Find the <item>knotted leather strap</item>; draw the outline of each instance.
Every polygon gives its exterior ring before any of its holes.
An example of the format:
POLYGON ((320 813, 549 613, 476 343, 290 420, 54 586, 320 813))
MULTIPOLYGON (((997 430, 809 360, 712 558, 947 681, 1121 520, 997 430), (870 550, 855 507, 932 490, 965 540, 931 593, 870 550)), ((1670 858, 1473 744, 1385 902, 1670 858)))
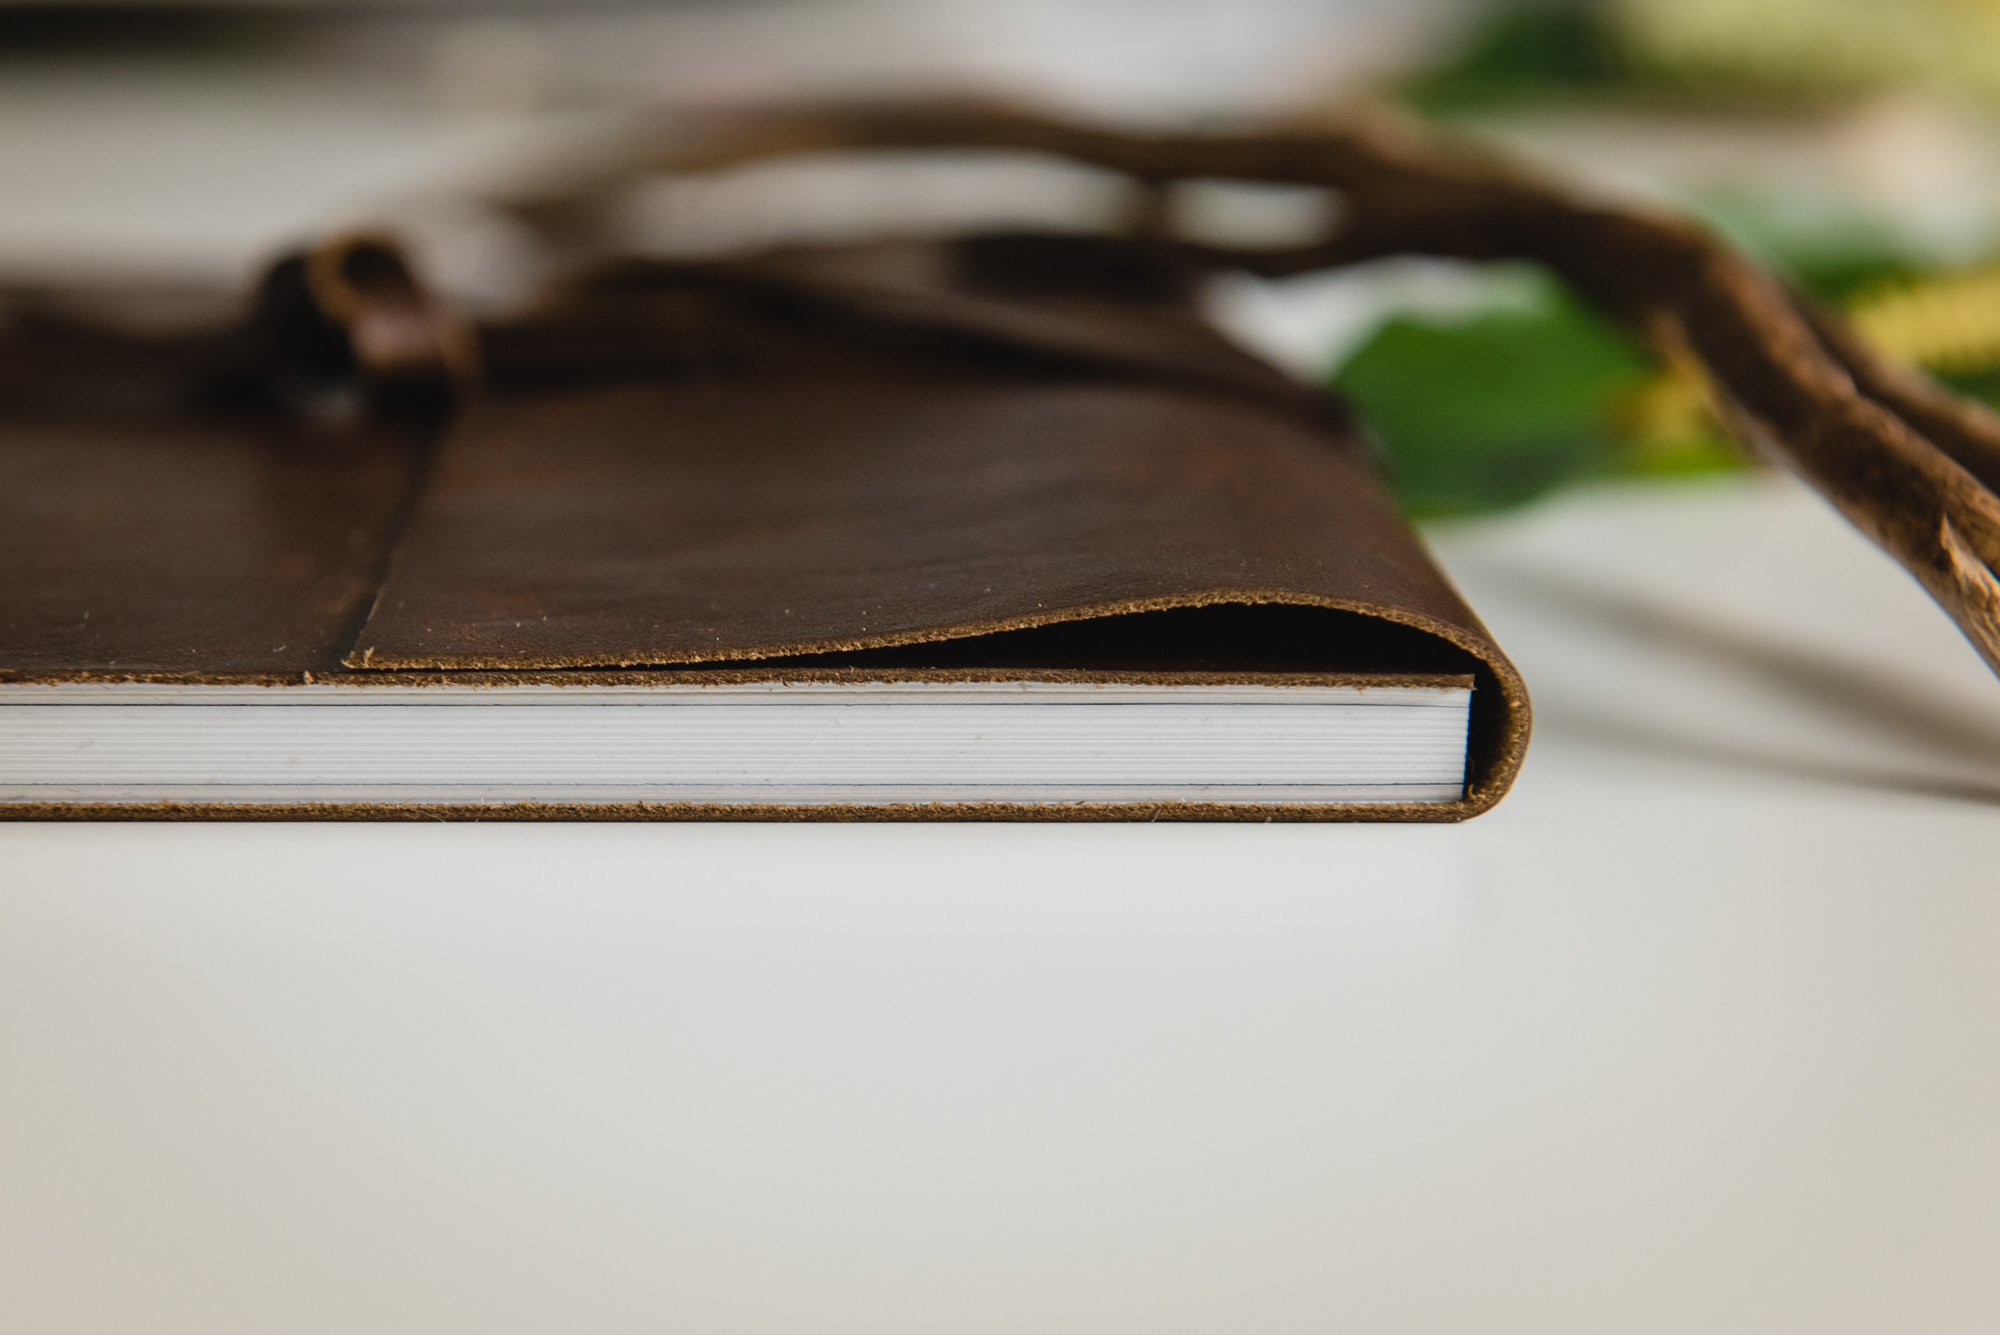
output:
POLYGON ((1171 239, 1171 225, 1148 229, 1193 263, 1272 276, 1306 272, 1402 252, 1476 259, 1526 258, 1547 265, 1595 305, 1668 351, 1686 354, 1706 371, 1730 427, 1748 447, 1796 471, 1909 570, 1950 614, 1996 673, 2000 664, 2000 418, 1874 356, 1832 313, 1806 307, 1783 285, 1692 222, 1590 199, 1381 115, 1251 133, 1139 134, 1073 123, 1001 106, 954 101, 777 108, 723 117, 667 117, 622 139, 620 151, 595 154, 587 168, 494 201, 530 223, 575 222, 640 173, 707 171, 778 156, 859 149, 1007 149, 1052 155, 1122 172, 1156 190, 1173 181, 1201 178, 1323 186, 1338 193, 1344 206, 1331 233, 1304 246, 1267 250, 1230 249, 1171 239))
POLYGON ((305 285, 321 313, 345 330, 357 365, 367 376, 386 381, 468 381, 478 376, 478 345, 468 326, 448 306, 421 286, 397 243, 385 237, 362 234, 336 238, 309 251, 304 260, 305 285))

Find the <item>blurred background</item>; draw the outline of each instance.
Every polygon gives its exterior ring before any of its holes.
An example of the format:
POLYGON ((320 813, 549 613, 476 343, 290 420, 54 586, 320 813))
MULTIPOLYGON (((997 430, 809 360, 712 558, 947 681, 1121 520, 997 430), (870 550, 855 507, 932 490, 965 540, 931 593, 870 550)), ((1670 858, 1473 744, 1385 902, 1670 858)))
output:
MULTIPOLYGON (((1037 0, 658 0, 654 3, 256 0, 231 3, 0 3, 0 280, 12 290, 139 285, 165 299, 236 290, 284 246, 355 221, 385 222, 413 238, 432 275, 465 302, 500 306, 529 290, 548 263, 532 237, 476 199, 601 146, 640 107, 694 108, 769 98, 946 91, 999 93, 1082 115, 1138 124, 1228 123, 1331 114, 1359 99, 1380 100, 1502 146, 1599 191, 1691 210, 1852 317, 1882 348, 1980 396, 2000 393, 2000 0, 1037 0)), ((1711 422, 1699 381, 1611 330, 1533 268, 1399 261, 1284 282, 1227 281, 1209 296, 1218 322, 1304 377, 1335 380, 1365 408, 1407 505, 1426 518, 1508 508, 1580 478, 1698 473, 1743 466, 1711 422)), ((630 192, 611 239, 622 248, 690 253, 795 239, 988 224, 1091 225, 1116 208, 1104 181, 1046 163, 876 161, 761 168, 714 181, 641 183, 630 192)), ((1254 240, 1285 229, 1283 201, 1218 198, 1215 228, 1254 240)))

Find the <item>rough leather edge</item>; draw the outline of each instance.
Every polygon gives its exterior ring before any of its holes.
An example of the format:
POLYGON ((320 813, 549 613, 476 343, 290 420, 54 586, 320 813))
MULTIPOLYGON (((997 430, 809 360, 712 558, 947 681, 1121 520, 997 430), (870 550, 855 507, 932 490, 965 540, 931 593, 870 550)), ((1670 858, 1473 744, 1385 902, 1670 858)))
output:
MULTIPOLYGON (((967 623, 860 640, 815 642, 745 649, 701 661, 753 663, 759 659, 888 647, 975 637, 1009 630, 1150 611, 1228 604, 1309 606, 1360 615, 1410 627, 1441 639, 1471 655, 1483 667, 1481 686, 1498 693, 1499 725, 1481 727, 1486 707, 1475 691, 1475 735, 1468 739, 1467 810, 1456 820, 1488 810, 1508 792, 1525 757, 1531 730, 1531 705, 1524 679, 1473 617, 1473 627, 1462 627, 1398 607, 1270 589, 1226 589, 1148 599, 1053 609, 1019 618, 967 623)), ((477 658, 377 661, 371 667, 409 673, 511 669, 517 671, 610 670, 635 664, 547 660, 519 663, 477 658)), ((1369 816, 1338 819, 1407 819, 1411 817, 1369 816)), ((1110 819, 1154 819, 1151 814, 1110 819)), ((1219 815, 1194 819, 1232 819, 1219 815)))
POLYGON ((127 803, 0 803, 0 821, 175 821, 198 820, 299 822, 339 821, 782 822, 1104 822, 1354 823, 1358 822, 1457 823, 1492 805, 1469 799, 1451 803, 1321 804, 1078 803, 1074 804, 947 803, 852 806, 667 803, 564 804, 552 803, 458 804, 304 803, 273 804, 127 803))
POLYGON ((765 684, 931 684, 935 683, 1211 686, 1321 686, 1460 689, 1475 685, 1472 674, 1208 671, 1138 671, 1045 668, 965 669, 774 666, 752 663, 720 668, 598 669, 442 672, 315 672, 280 674, 175 673, 108 669, 0 671, 0 685, 134 684, 204 686, 255 686, 283 689, 305 686, 335 686, 359 690, 461 686, 502 691, 522 686, 735 686, 765 684))
MULTIPOLYGON (((1072 622, 1115 618, 1127 615, 1221 605, 1275 605, 1310 606, 1374 617, 1440 635, 1443 624, 1399 608, 1274 589, 1212 589, 1199 592, 1053 608, 1014 616, 958 622, 882 634, 753 645, 695 652, 684 649, 640 650, 611 658, 603 654, 494 656, 486 655, 397 655, 371 649, 351 651, 343 660, 344 667, 357 672, 565 671, 733 663, 896 648, 969 639, 1072 622)), ((1454 644, 1469 648, 1457 638, 1448 636, 1454 644)))

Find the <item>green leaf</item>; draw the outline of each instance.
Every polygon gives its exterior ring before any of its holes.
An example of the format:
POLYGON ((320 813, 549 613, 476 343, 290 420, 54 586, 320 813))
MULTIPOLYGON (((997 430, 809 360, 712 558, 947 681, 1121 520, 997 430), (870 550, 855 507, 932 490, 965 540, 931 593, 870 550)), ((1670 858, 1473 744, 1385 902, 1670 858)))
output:
POLYGON ((1609 425, 1614 402, 1646 379, 1651 362, 1636 342, 1550 281, 1530 309, 1493 311, 1450 323, 1399 317, 1386 325, 1334 376, 1337 388, 1354 402, 1380 442, 1390 482, 1410 511, 1423 517, 1476 512, 1518 505, 1572 479, 1618 471, 1622 447, 1609 425))

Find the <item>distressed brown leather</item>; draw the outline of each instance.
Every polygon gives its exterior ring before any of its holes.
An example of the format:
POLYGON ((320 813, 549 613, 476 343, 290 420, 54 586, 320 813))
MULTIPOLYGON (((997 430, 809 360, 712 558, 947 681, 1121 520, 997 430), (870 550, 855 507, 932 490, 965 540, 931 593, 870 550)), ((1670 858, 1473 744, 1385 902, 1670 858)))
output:
POLYGON ((414 469, 410 442, 378 428, 328 434, 280 421, 144 415, 0 422, 0 679, 105 674, 205 679, 336 671, 370 602, 414 469))
MULTIPOLYGON (((0 464, 22 518, 0 541, 19 579, 1 665, 14 677, 135 676, 215 680, 451 674, 483 680, 743 674, 792 679, 1258 680, 1473 680, 1476 714, 1465 801, 1435 806, 1257 808, 1255 818, 1460 819, 1504 793, 1526 747, 1527 702, 1518 677, 1394 511, 1344 407, 1263 365, 1198 320, 1190 277, 1144 243, 1014 236, 814 251, 704 265, 622 262, 587 273, 447 359, 419 325, 429 305, 397 281, 347 314, 298 301, 324 263, 275 270, 242 331, 214 331, 116 364, 184 391, 117 420, 82 420, 41 402, 0 425, 0 464), (340 344, 344 319, 375 318, 396 336, 340 344)), ((511 815, 717 817, 735 809, 521 807, 511 815)), ((1066 816, 1242 818, 1240 810, 1142 805, 1075 808, 1066 816)), ((785 817, 955 815, 1013 819, 1034 810, 976 806, 937 811, 767 810, 785 817)))
POLYGON ((347 665, 354 670, 554 670, 871 654, 903 645, 902 666, 990 665, 1003 650, 987 637, 1068 622, 1100 622, 1097 633, 1036 664, 1043 677, 1116 659, 1142 614, 1226 604, 1250 613, 1214 627, 1239 641, 1221 647, 1194 634, 1143 655, 1150 667, 1189 670, 1215 659, 1321 673, 1387 668, 1479 673, 1482 750, 1473 767, 1480 802, 1502 790, 1525 744, 1526 704, 1517 677, 1396 513, 1342 408, 1252 359, 1193 316, 1185 285, 1140 244, 1090 241, 1082 267, 1073 240, 1024 236, 780 255, 753 264, 620 266, 591 276, 518 327, 488 336, 494 391, 460 415, 347 665), (692 362, 625 369, 608 382, 505 391, 549 373, 533 352, 542 321, 591 343, 592 321, 643 327, 650 300, 693 322, 692 362), (1417 631, 1381 661, 1381 621, 1417 631), (699 339, 703 320, 731 336, 699 339), (1066 260, 1083 275, 1058 284, 1066 260))
MULTIPOLYGON (((1237 403, 1149 386, 968 375, 854 378, 803 374, 675 385, 633 384, 478 404, 452 431, 348 666, 352 668, 541 669, 700 662, 857 650, 1165 607, 1276 602, 1357 609, 1476 636, 1477 623, 1428 562, 1364 465, 1300 424, 1237 403)), ((1343 667, 1337 642, 1328 644, 1321 667, 1343 667)))

